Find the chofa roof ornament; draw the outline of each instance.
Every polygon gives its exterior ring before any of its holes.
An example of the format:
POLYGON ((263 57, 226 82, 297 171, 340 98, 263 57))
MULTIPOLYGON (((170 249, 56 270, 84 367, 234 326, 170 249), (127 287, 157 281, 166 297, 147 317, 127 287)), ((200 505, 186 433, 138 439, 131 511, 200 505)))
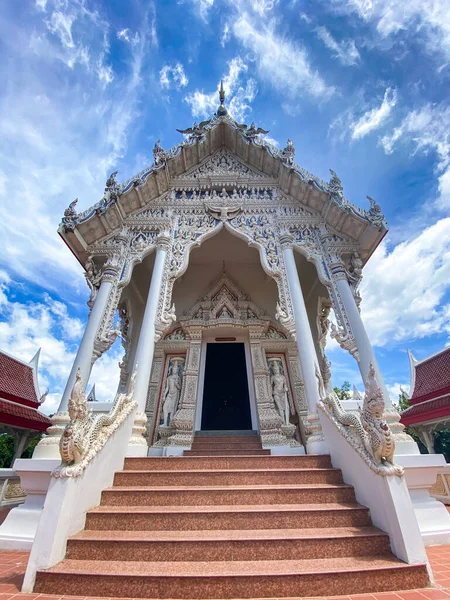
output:
POLYGON ((219 96, 220 104, 216 114, 219 117, 224 116, 228 114, 227 110, 224 105, 225 97, 225 92, 223 86, 223 80, 221 80, 221 82, 219 92, 219 96))

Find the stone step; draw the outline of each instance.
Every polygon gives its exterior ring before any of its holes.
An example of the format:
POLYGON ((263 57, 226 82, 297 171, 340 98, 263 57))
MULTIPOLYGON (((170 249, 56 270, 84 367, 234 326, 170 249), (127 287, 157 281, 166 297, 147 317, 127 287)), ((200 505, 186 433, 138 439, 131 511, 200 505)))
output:
POLYGON ((249 469, 303 468, 307 469, 316 468, 331 468, 330 455, 297 455, 293 456, 232 456, 222 457, 218 456, 184 457, 130 457, 125 459, 124 471, 147 471, 172 470, 177 471, 208 470, 249 469))
POLYGON ((124 506, 100 506, 88 511, 86 518, 86 530, 104 531, 108 530, 121 531, 167 531, 230 530, 320 528, 365 527, 372 525, 368 509, 355 503, 344 504, 326 503, 320 505, 306 504, 293 504, 214 506, 154 506, 148 507, 124 506))
POLYGON ((425 565, 407 565, 395 558, 380 558, 373 556, 301 560, 177 562, 151 562, 75 560, 66 559, 47 571, 38 571, 34 593, 60 594, 63 589, 65 595, 140 598, 167 598, 202 599, 255 598, 342 595, 412 589, 426 587, 429 582, 425 565))
POLYGON ((281 469, 224 470, 159 471, 123 471, 115 473, 114 486, 187 486, 191 487, 198 486, 217 486, 287 484, 297 484, 342 483, 342 475, 340 470, 336 469, 281 469))
POLYGON ((295 556, 308 556, 309 559, 333 556, 390 556, 390 548, 388 535, 373 527, 349 528, 322 529, 228 530, 170 531, 82 531, 68 541, 66 558, 82 560, 133 561, 209 561, 288 560, 295 556))
POLYGON ((244 449, 240 449, 226 448, 220 449, 208 448, 210 449, 194 450, 184 450, 184 456, 270 456, 271 452, 269 449, 252 449, 248 448, 244 449))
POLYGON ((250 443, 235 442, 231 443, 207 442, 198 442, 194 441, 191 448, 192 451, 213 450, 247 450, 251 451, 256 450, 261 450, 263 449, 261 441, 253 441, 250 443))
POLYGON ((185 486, 115 487, 103 491, 101 501, 102 506, 115 506, 119 505, 134 506, 218 505, 249 504, 295 503, 356 502, 353 487, 345 484, 300 484, 282 485, 268 485, 192 487, 185 486))
POLYGON ((256 437, 260 438, 260 433, 256 430, 200 430, 195 432, 194 436, 195 438, 210 437, 223 437, 228 439, 232 437, 256 437))

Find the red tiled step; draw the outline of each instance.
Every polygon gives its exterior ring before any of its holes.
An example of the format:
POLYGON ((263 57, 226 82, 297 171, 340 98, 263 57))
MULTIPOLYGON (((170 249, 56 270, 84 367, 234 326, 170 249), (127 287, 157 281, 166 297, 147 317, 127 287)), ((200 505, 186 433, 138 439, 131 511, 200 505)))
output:
POLYGON ((244 449, 235 449, 231 448, 225 449, 217 449, 209 448, 211 449, 193 450, 184 450, 184 456, 228 456, 226 455, 235 456, 270 456, 271 451, 263 449, 252 449, 248 448, 244 449))
POLYGON ((194 443, 190 450, 197 452, 205 452, 212 451, 210 452, 223 451, 237 451, 235 450, 243 451, 251 455, 255 451, 259 451, 263 450, 262 443, 254 444, 241 444, 237 443, 231 444, 196 444, 194 443))
POLYGON ((371 556, 360 557, 305 560, 174 562, 151 562, 72 560, 65 560, 47 571, 38 571, 34 593, 58 594, 62 588, 67 595, 112 597, 209 599, 214 598, 259 598, 295 596, 310 596, 380 592, 395 589, 410 589, 428 586, 428 577, 425 565, 407 565, 392 557, 381 559, 371 556))
POLYGON ((261 436, 253 436, 196 436, 192 439, 194 444, 212 444, 216 443, 221 444, 232 444, 236 443, 245 444, 261 444, 261 436))
POLYGON ((353 487, 345 484, 291 484, 289 485, 265 485, 197 487, 178 486, 144 487, 115 487, 103 491, 101 504, 111 506, 118 505, 137 506, 216 505, 289 503, 356 502, 353 487))
POLYGON ((325 503, 320 505, 314 504, 288 504, 229 506, 224 505, 212 506, 156 506, 146 507, 124 506, 101 506, 93 509, 87 513, 86 530, 142 530, 153 531, 164 530, 193 531, 198 530, 275 529, 355 527, 372 525, 368 509, 355 503, 348 504, 325 503))
POLYGON ((117 472, 114 479, 114 486, 194 486, 256 485, 285 484, 299 484, 342 483, 342 475, 339 469, 303 469, 288 469, 272 468, 270 469, 243 469, 213 470, 207 471, 203 470, 177 471, 170 470, 152 471, 125 471, 117 472))
POLYGON ((304 468, 331 468, 331 460, 329 455, 301 455, 297 456, 232 456, 222 457, 218 456, 186 457, 130 457, 125 459, 124 470, 146 470, 150 471, 157 470, 184 470, 188 471, 195 470, 212 470, 243 469, 304 468))
POLYGON ((199 441, 195 439, 192 444, 192 449, 195 450, 209 449, 234 448, 238 448, 243 449, 247 448, 254 449, 262 449, 262 444, 260 439, 256 439, 248 441, 244 442, 240 441, 235 441, 231 442, 224 440, 212 440, 214 441, 204 440, 199 441))
POLYGON ((230 561, 283 559, 288 560, 295 556, 306 556, 310 559, 317 558, 324 558, 335 555, 344 556, 386 556, 390 554, 389 538, 385 533, 373 527, 347 528, 330 529, 298 529, 228 530, 170 531, 82 531, 68 541, 67 558, 72 559, 127 561, 230 561))

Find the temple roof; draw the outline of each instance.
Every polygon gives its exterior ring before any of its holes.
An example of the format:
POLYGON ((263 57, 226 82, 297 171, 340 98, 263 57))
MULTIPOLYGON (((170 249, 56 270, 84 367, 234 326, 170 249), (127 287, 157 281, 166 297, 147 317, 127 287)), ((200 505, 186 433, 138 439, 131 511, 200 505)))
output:
POLYGON ((411 371, 411 404, 416 404, 428 400, 442 396, 450 392, 450 347, 449 347, 419 362, 410 353, 411 371))
POLYGON ((44 432, 51 424, 50 419, 37 410, 41 402, 41 398, 37 382, 37 367, 39 351, 29 364, 0 351, 0 423, 44 432))
POLYGON ((439 421, 450 419, 450 395, 446 395, 441 397, 423 401, 415 404, 401 413, 401 422, 406 426, 433 421, 439 421))
POLYGON ((276 187, 302 205, 321 217, 334 231, 343 233, 359 244, 361 258, 365 262, 384 236, 388 228, 378 203, 368 197, 371 207, 367 210, 357 207, 345 198, 340 178, 331 170, 331 178, 328 183, 310 173, 294 162, 295 149, 290 139, 282 151, 269 143, 261 136, 269 132, 254 125, 239 124, 228 114, 224 104, 224 93, 221 87, 219 109, 212 118, 188 128, 178 130, 184 137, 182 141, 169 150, 164 150, 158 139, 153 150, 154 162, 120 185, 116 180, 117 172, 111 174, 106 183, 104 197, 90 208, 80 213, 75 210, 76 200, 72 202, 66 210, 59 229, 60 234, 83 265, 88 255, 88 247, 119 231, 128 217, 133 216, 149 206, 158 198, 174 189, 200 190, 212 187, 244 188, 260 186, 276 187), (239 172, 211 173, 202 166, 224 148, 241 165, 239 172))

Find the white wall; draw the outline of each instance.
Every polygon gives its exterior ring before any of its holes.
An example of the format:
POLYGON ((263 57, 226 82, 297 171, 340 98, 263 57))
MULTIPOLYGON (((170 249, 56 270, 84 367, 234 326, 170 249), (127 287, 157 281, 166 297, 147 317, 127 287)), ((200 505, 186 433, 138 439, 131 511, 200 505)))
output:
POLYGON ((36 533, 26 572, 22 592, 32 592, 37 570, 50 568, 64 558, 66 551, 67 539, 84 528, 87 510, 99 505, 102 491, 112 485, 115 472, 123 468, 124 460, 134 421, 136 410, 134 410, 111 436, 80 477, 70 478, 52 478, 36 533))

